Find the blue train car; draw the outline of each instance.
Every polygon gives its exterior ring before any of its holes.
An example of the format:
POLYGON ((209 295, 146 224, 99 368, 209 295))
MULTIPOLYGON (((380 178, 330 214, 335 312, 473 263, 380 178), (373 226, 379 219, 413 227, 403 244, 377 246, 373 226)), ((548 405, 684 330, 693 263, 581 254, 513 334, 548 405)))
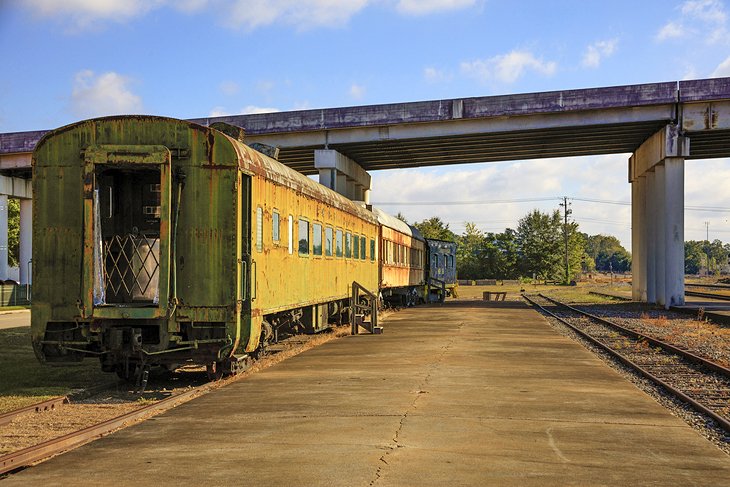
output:
POLYGON ((426 238, 426 242, 429 258, 428 258, 426 271, 427 279, 428 297, 429 301, 442 301, 448 296, 456 295, 457 280, 456 265, 456 255, 457 245, 455 242, 426 238))

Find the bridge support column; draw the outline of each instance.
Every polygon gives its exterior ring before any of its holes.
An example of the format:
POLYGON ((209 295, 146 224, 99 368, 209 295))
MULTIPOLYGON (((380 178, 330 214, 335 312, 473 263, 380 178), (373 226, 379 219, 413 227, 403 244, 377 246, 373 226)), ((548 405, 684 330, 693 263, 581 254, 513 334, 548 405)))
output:
POLYGON ((20 284, 32 284, 32 279, 30 273, 30 263, 32 256, 32 199, 20 199, 20 225, 19 248, 19 272, 20 284))
POLYGON ((9 278, 8 245, 8 194, 0 194, 0 279, 4 280, 9 278))
POLYGON ((632 185, 632 296, 636 299, 666 307, 684 304, 684 158, 689 155, 689 139, 679 135, 676 126, 667 126, 643 143, 629 160, 629 181, 632 185))
POLYGON ((647 302, 647 276, 648 272, 646 264, 647 254, 646 236, 647 228, 646 219, 647 207, 647 179, 645 175, 636 179, 632 185, 632 299, 636 301, 647 302))
POLYGON ((371 186, 371 176, 360 166, 356 162, 344 155, 334 150, 325 149, 315 151, 315 168, 319 170, 320 182, 323 185, 355 201, 364 201, 369 204, 369 198, 371 186))

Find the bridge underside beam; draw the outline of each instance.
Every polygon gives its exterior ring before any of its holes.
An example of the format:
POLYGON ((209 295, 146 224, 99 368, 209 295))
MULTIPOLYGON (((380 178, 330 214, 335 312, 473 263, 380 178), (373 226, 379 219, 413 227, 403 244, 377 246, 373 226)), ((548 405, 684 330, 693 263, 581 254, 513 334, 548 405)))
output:
POLYGON ((319 172, 319 180, 321 184, 341 194, 354 201, 362 201, 369 203, 370 192, 371 188, 371 176, 356 162, 342 154, 334 150, 315 150, 315 167, 319 172))
POLYGON ((632 293, 633 299, 658 304, 665 307, 684 304, 684 160, 689 153, 689 139, 679 135, 676 126, 667 126, 648 139, 629 159, 629 180, 632 185, 632 293))

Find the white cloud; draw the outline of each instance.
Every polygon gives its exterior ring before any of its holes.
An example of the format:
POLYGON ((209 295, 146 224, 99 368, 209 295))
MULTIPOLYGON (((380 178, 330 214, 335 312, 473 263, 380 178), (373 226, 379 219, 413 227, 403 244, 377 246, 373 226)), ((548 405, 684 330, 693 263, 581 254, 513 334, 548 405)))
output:
MULTIPOLYGON (((626 183, 627 154, 576 158, 561 158, 499 163, 486 163, 434 168, 419 168, 373 172, 373 185, 372 202, 392 214, 402 212, 410 222, 420 221, 437 215, 458 234, 463 232, 465 222, 475 222, 482 231, 498 233, 507 228, 516 229, 519 219, 535 208, 547 213, 557 209, 563 195, 576 198, 630 201, 630 185, 626 183), (388 202, 426 202, 435 201, 485 202, 489 204, 441 205, 383 205, 388 202), (458 193, 444 191, 444 188, 459 188, 458 193), (519 190, 515 190, 514 181, 520 181, 519 190)), ((580 224, 580 230, 592 234, 601 233, 615 235, 626 245, 630 245, 630 207, 573 200, 572 205, 574 219, 580 224)))
POLYGON ((730 77, 730 56, 720 63, 710 76, 714 78, 717 77, 730 77))
POLYGON ((684 37, 687 35, 686 28, 682 24, 671 21, 662 27, 659 31, 656 36, 656 40, 661 42, 670 39, 675 39, 684 37))
POLYGON ((679 8, 681 18, 677 21, 670 21, 661 28, 655 37, 657 41, 662 42, 667 40, 702 36, 707 43, 713 44, 722 42, 726 43, 730 42, 730 35, 727 28, 728 16, 723 2, 719 0, 686 0, 679 8))
POLYGON ((682 14, 710 23, 722 24, 726 22, 727 18, 723 3, 718 0, 688 0, 682 5, 681 10, 682 14))
POLYGON ((71 109, 77 116, 85 118, 107 115, 119 114, 142 113, 142 99, 129 89, 130 79, 115 72, 108 72, 98 75, 90 70, 79 71, 75 76, 74 85, 71 97, 71 109))
POLYGON ((219 88, 221 92, 225 95, 230 96, 234 95, 238 93, 240 89, 239 84, 234 81, 229 80, 225 80, 219 84, 219 88))
POLYGON ((434 83, 445 82, 450 81, 453 77, 451 73, 432 67, 426 67, 423 72, 424 78, 429 82, 434 83))
POLYGON ((235 27, 241 27, 250 30, 280 22, 305 29, 323 26, 332 27, 338 27, 343 25, 354 15, 367 6, 369 0, 238 0, 229 6, 225 19, 228 24, 235 27))
POLYGON ((432 13, 466 8, 475 4, 477 0, 399 0, 396 6, 397 10, 402 13, 412 15, 424 15, 432 13))
POLYGON ((159 8, 172 8, 190 15, 208 10, 219 15, 223 23, 231 27, 250 30, 275 24, 287 24, 303 30, 319 27, 342 27, 355 15, 370 5, 383 4, 405 15, 423 15, 461 9, 474 5, 481 0, 10 0, 18 3, 35 14, 44 17, 52 17, 71 24, 75 30, 80 30, 100 28, 104 21, 125 22, 159 8))
POLYGON ((531 52, 524 50, 514 50, 511 52, 503 55, 499 55, 486 60, 478 60, 461 63, 461 71, 465 74, 472 76, 484 82, 495 80, 505 83, 512 83, 516 81, 525 74, 526 71, 530 70, 545 76, 551 76, 557 71, 557 63, 536 58, 531 52))
POLYGON ((364 95, 366 90, 365 89, 362 85, 356 84, 355 83, 350 86, 349 93, 350 97, 356 100, 360 100, 362 99, 364 95))
POLYGON ((60 17, 69 18, 73 27, 80 30, 98 27, 95 23, 100 20, 124 21, 144 14, 161 4, 160 0, 30 0, 26 0, 23 5, 36 14, 43 17, 60 17))
POLYGON ((225 109, 226 108, 221 106, 217 106, 212 109, 211 110, 208 116, 211 117, 221 117, 231 115, 233 115, 225 109))
POLYGON ((610 57, 615 52, 618 42, 617 38, 610 40, 599 41, 589 45, 587 48, 582 61, 583 66, 593 68, 599 67, 603 58, 610 57))
POLYGON ((238 112, 234 113, 222 106, 217 106, 212 109, 209 113, 208 117, 219 117, 235 115, 243 115, 256 114, 269 113, 280 112, 281 110, 277 108, 267 107, 261 107, 253 105, 248 105, 239 110, 238 112))
POLYGON ((277 112, 282 111, 278 108, 264 107, 260 107, 252 105, 248 105, 241 110, 241 114, 255 114, 270 113, 277 112))

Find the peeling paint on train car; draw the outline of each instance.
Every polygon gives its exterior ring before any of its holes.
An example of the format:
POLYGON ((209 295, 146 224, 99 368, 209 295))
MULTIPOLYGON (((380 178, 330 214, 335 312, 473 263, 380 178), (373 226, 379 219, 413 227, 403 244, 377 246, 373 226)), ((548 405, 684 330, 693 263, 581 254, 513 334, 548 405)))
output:
POLYGON ((77 362, 85 355, 101 355, 103 369, 112 370, 122 362, 172 364, 191 359, 198 362, 222 361, 237 351, 252 351, 258 346, 263 318, 270 314, 349 298, 352 280, 376 291, 378 283, 378 258, 370 249, 376 249, 378 221, 369 211, 218 131, 188 122, 158 117, 124 116, 89 120, 55 130, 42 139, 33 155, 34 187, 34 295, 32 326, 33 345, 41 361, 77 362), (358 252, 345 255, 328 255, 321 245, 338 230, 358 237, 358 252), (278 241, 273 240, 274 212, 279 213, 278 241))

